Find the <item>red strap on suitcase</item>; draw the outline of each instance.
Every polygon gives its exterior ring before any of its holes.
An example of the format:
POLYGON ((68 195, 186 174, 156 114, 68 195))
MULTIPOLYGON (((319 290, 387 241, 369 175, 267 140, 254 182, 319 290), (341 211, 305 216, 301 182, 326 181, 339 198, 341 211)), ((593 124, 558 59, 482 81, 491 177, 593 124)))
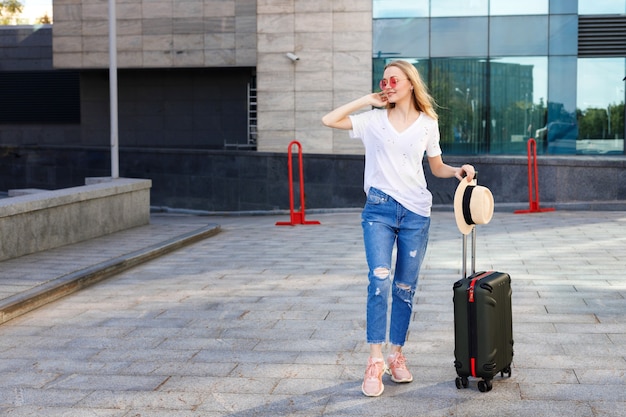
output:
MULTIPOLYGON (((467 290, 468 292, 468 303, 474 303, 475 299, 474 295, 476 283, 481 279, 486 276, 490 275, 494 271, 486 271, 475 277, 471 280, 467 290)), ((476 368, 476 357, 470 357, 470 372, 472 377, 477 377, 476 368)))
POLYGON ((472 279, 468 288, 468 302, 473 304, 474 300, 474 294, 476 282, 486 276, 492 273, 494 271, 486 271, 472 279))

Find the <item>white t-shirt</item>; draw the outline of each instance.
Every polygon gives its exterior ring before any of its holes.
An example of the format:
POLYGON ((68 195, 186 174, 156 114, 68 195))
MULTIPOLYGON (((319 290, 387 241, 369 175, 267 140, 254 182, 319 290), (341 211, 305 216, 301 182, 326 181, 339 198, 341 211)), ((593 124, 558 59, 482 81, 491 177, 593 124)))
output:
POLYGON ((387 110, 383 109, 375 109, 350 116, 353 128, 350 132, 350 137, 361 139, 365 147, 364 188, 366 195, 370 187, 375 187, 392 197, 406 208, 420 215, 429 217, 432 204, 432 195, 428 189, 423 168, 423 161, 425 152, 429 157, 435 157, 442 153, 439 142, 440 138, 438 121, 422 113, 415 122, 401 133, 397 132, 388 119, 387 110))

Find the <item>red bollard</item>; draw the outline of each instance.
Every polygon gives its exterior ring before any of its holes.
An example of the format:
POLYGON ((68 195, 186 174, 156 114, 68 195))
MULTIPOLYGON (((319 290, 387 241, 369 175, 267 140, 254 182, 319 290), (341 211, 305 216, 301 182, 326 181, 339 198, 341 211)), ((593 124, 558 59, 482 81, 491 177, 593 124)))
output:
POLYGON ((530 138, 527 143, 528 161, 528 179, 529 201, 529 210, 517 210, 513 212, 516 214, 531 213, 542 212, 555 211, 555 208, 540 208, 539 197, 539 188, 538 177, 537 158, 536 141, 532 138, 530 138), (534 177, 534 194, 533 191, 533 175, 534 177))
POLYGON ((307 221, 305 218, 305 197, 304 188, 303 165, 302 149, 301 144, 297 141, 293 141, 289 144, 288 151, 289 188, 290 192, 290 222, 276 222, 277 227, 286 225, 293 226, 298 224, 309 225, 316 225, 321 223, 318 221, 307 221), (292 147, 294 144, 298 147, 299 172, 300 198, 300 211, 295 211, 294 206, 293 168, 292 157, 292 147))

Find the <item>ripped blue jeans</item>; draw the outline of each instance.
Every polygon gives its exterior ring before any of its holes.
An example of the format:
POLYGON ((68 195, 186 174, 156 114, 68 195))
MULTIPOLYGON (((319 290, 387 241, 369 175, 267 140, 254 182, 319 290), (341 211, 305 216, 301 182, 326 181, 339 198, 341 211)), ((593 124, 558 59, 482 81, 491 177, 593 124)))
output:
POLYGON ((361 216, 366 256, 369 269, 369 280, 367 302, 367 342, 371 344, 381 344, 386 342, 389 298, 391 292, 391 315, 389 333, 389 342, 394 345, 404 346, 412 314, 413 302, 420 270, 426 251, 429 233, 430 218, 422 216, 408 210, 391 197, 372 186, 368 193, 367 200, 361 216), (396 261, 393 278, 391 276, 391 268, 394 246, 396 246, 396 261))

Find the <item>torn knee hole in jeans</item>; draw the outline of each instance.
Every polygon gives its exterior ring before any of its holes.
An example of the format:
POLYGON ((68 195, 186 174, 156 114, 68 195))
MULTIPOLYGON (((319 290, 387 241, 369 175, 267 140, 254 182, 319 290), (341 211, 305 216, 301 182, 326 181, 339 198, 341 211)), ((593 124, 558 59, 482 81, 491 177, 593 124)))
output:
POLYGON ((381 279, 386 279, 388 278, 390 274, 390 270, 388 268, 382 267, 377 267, 379 268, 375 268, 373 272, 375 277, 381 279))
POLYGON ((411 286, 406 284, 400 283, 396 283, 396 287, 401 290, 407 291, 411 291, 411 286))

